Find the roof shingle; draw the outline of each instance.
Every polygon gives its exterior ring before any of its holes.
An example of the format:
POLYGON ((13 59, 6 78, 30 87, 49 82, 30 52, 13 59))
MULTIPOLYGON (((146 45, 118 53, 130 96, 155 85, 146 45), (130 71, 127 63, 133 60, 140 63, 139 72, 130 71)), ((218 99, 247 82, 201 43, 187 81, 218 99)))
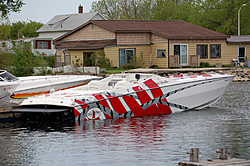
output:
POLYGON ((105 47, 105 46, 116 45, 116 40, 114 39, 109 40, 111 39, 107 40, 90 40, 74 41, 63 41, 56 43, 59 44, 56 49, 101 49, 105 47))

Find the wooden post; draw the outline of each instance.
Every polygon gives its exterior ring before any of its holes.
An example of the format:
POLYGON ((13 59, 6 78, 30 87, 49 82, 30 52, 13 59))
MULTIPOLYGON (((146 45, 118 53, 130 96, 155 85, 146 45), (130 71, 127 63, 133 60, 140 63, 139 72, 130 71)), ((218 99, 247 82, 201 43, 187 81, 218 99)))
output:
POLYGON ((199 162, 199 157, 200 151, 199 153, 199 148, 191 148, 189 153, 188 151, 187 154, 190 154, 190 162, 199 162))
POLYGON ((226 148, 219 148, 219 151, 216 151, 216 153, 219 153, 219 159, 223 160, 227 160, 228 158, 228 149, 226 148))

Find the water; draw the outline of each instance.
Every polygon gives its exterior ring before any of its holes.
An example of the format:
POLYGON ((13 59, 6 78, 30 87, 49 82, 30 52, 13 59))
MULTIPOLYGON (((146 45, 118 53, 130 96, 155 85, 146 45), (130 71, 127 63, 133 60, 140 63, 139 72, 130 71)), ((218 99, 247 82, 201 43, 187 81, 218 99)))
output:
POLYGON ((150 116, 114 120, 94 121, 89 121, 84 124, 79 125, 63 126, 49 124, 38 127, 24 125, 20 123, 10 123, 0 124, 0 165, 103 165, 176 165, 181 161, 189 161, 189 155, 185 153, 191 150, 189 148, 200 148, 201 154, 199 159, 204 160, 211 158, 217 158, 218 154, 214 152, 221 147, 227 147, 231 152, 230 157, 246 159, 250 159, 250 100, 250 83, 232 83, 227 90, 219 102, 212 107, 196 111, 190 111, 168 115, 150 116))

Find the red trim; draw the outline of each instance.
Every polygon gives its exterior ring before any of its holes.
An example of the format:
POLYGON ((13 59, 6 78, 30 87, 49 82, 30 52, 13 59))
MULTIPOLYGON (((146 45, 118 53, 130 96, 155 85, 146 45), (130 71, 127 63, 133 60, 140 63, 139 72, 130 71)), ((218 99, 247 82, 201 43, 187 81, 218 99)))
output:
POLYGON ((35 43, 35 49, 39 49, 38 46, 38 42, 47 42, 48 44, 48 48, 46 49, 51 49, 51 41, 49 40, 36 40, 35 43))

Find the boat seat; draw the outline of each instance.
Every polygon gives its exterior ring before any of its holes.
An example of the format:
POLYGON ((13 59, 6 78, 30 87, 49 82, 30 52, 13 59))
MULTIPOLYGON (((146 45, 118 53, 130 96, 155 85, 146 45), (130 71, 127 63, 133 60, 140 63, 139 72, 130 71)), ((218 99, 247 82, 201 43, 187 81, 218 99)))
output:
POLYGON ((114 87, 114 89, 118 89, 126 87, 130 84, 129 83, 128 81, 119 81, 119 83, 118 81, 114 87))

